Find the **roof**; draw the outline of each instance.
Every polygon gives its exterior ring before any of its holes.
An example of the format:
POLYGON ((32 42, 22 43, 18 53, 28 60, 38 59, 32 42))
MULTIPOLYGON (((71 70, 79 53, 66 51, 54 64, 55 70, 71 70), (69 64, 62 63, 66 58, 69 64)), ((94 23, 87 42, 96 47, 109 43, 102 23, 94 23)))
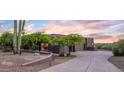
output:
MULTIPOLYGON (((53 38, 58 37, 62 37, 66 35, 58 34, 48 34, 49 37, 55 37, 53 38)), ((93 40, 93 38, 91 37, 85 37, 83 38, 93 40)))
POLYGON ((66 35, 58 34, 50 34, 47 36, 54 37, 62 37, 66 35))

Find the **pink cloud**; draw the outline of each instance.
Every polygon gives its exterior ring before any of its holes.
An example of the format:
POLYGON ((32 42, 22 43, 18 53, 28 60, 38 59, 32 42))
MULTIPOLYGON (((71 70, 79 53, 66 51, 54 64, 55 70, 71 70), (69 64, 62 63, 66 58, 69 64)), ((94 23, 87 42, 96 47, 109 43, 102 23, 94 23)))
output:
POLYGON ((119 38, 117 39, 124 39, 124 34, 121 34, 115 37, 119 38))
POLYGON ((114 26, 122 23, 118 21, 104 20, 92 20, 94 21, 86 20, 62 20, 64 21, 58 20, 60 21, 51 21, 42 29, 39 30, 41 31, 46 30, 44 31, 48 34, 63 34, 67 35, 65 34, 75 33, 79 33, 83 35, 84 36, 89 36, 94 38, 95 40, 95 42, 114 42, 120 39, 117 37, 116 37, 109 35, 103 35, 103 33, 98 32, 102 30, 103 30, 112 26, 114 26))
POLYGON ((115 25, 120 24, 122 22, 112 21, 107 20, 103 20, 99 21, 101 20, 98 20, 94 21, 82 22, 83 24, 83 26, 84 24, 86 28, 91 29, 102 29, 115 25))
POLYGON ((52 24, 48 24, 46 28, 45 27, 45 32, 49 34, 53 33, 60 34, 66 34, 75 33, 80 31, 84 31, 86 29, 81 25, 77 25, 73 26, 69 25, 64 25, 52 24))

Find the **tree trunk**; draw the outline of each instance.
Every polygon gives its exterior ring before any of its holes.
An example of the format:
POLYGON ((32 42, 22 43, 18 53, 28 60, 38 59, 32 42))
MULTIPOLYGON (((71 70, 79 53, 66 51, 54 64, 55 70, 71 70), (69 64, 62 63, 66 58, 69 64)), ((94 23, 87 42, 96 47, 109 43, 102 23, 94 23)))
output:
POLYGON ((60 44, 59 47, 59 54, 60 56, 64 56, 64 45, 60 44))
POLYGON ((69 50, 67 56, 70 56, 71 54, 71 50, 69 45, 68 48, 69 50))
POLYGON ((39 50, 39 54, 41 50, 41 43, 39 42, 38 44, 39 48, 38 46, 39 50))

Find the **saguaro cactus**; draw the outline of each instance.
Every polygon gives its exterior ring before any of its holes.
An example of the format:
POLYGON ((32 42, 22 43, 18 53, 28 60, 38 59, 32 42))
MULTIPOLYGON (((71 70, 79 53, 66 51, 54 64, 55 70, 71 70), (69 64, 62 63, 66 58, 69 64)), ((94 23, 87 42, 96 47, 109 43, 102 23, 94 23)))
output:
POLYGON ((14 28, 13 41, 13 53, 16 54, 17 52, 17 20, 14 20, 14 28))
POLYGON ((21 48, 21 39, 22 27, 22 20, 19 20, 19 24, 18 31, 18 49, 17 47, 18 50, 17 51, 19 55, 21 51, 20 46, 21 48))
POLYGON ((24 31, 25 21, 26 20, 23 20, 22 25, 22 31, 24 31))
POLYGON ((21 52, 21 36, 24 29, 25 21, 26 20, 18 20, 20 21, 14 20, 14 30, 13 43, 13 48, 14 54, 20 54, 21 52), (18 30, 18 31, 17 32, 17 30, 18 30))
POLYGON ((21 36, 24 29, 25 21, 23 20, 19 20, 19 25, 18 38, 18 54, 22 53, 21 52, 21 36))

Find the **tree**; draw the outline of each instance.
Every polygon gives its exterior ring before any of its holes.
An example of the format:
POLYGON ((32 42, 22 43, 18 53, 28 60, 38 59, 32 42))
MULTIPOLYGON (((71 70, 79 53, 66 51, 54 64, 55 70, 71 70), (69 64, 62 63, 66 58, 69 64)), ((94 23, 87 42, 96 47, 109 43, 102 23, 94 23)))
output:
POLYGON ((50 42, 50 38, 48 37, 49 36, 43 33, 37 32, 29 35, 26 35, 22 36, 22 47, 24 47, 30 49, 38 49, 40 52, 41 48, 41 43, 49 43, 50 42), (33 47, 30 47, 31 46, 33 47))
POLYGON ((18 20, 20 21, 14 20, 14 30, 13 43, 13 53, 16 54, 20 54, 21 52, 21 37, 23 30, 24 32, 25 20, 18 20))
POLYGON ((65 50, 64 52, 65 39, 63 37, 60 37, 56 38, 51 38, 51 42, 50 43, 54 45, 58 45, 59 47, 59 54, 60 56, 64 56, 65 50))
POLYGON ((4 48, 10 46, 8 47, 12 47, 12 45, 13 41, 12 43, 13 34, 8 32, 6 32, 2 34, 0 38, 0 40, 1 44, 4 48))
POLYGON ((31 35, 23 35, 21 41, 22 45, 21 43, 21 48, 26 49, 30 49, 32 46, 32 40, 31 35))
POLYGON ((65 35, 67 36, 63 37, 65 42, 64 44, 68 46, 69 50, 68 56, 70 56, 70 51, 71 53, 70 48, 70 46, 80 45, 84 43, 84 39, 81 35, 75 34, 68 34, 70 35, 65 35))
POLYGON ((48 43, 49 42, 49 38, 48 35, 45 34, 40 32, 35 32, 37 33, 34 33, 30 35, 32 37, 30 37, 32 41, 32 44, 34 44, 38 46, 39 52, 41 49, 41 43, 48 43))
MULTIPOLYGON (((54 38, 51 39, 51 44, 56 45, 60 46, 59 47, 59 54, 60 56, 64 56, 65 52, 64 47, 65 45, 69 47, 68 48, 71 46, 80 45, 84 43, 84 39, 81 35, 75 34, 70 34, 62 37, 54 38)), ((67 55, 69 56, 71 51, 70 50, 69 48, 69 53, 67 55)))

